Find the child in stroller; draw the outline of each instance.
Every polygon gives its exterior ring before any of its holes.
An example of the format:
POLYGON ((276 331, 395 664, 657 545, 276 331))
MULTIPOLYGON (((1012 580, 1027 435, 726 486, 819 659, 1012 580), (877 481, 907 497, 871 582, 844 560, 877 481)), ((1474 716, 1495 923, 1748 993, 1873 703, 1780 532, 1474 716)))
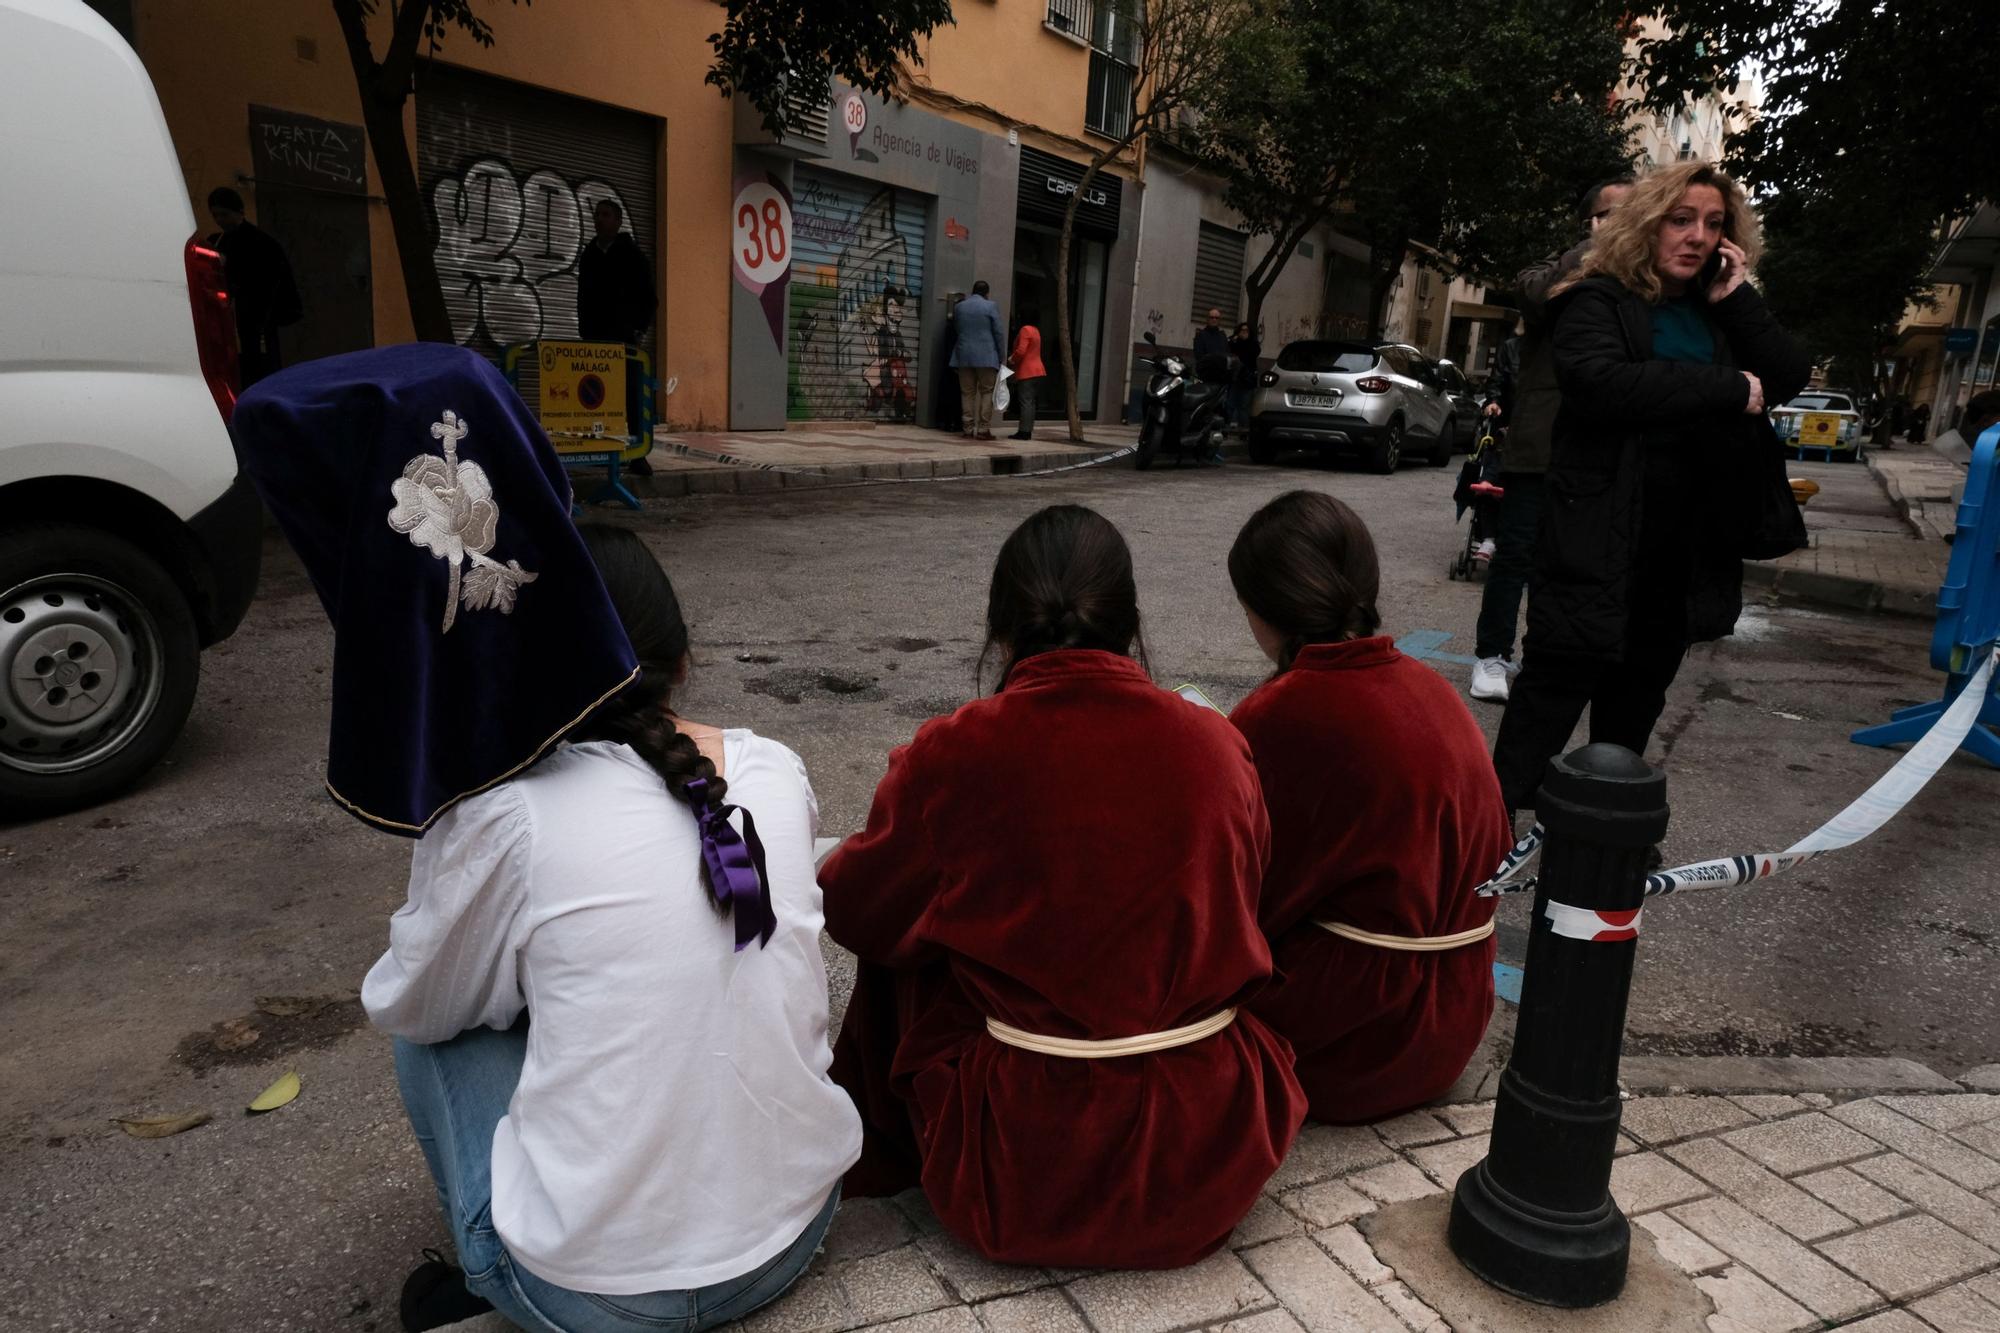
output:
POLYGON ((1452 561, 1448 573, 1452 579, 1471 580, 1484 572, 1494 553, 1498 511, 1504 488, 1499 484, 1502 450, 1500 417, 1490 412, 1482 412, 1470 453, 1462 467, 1454 492, 1457 509, 1455 518, 1463 518, 1468 510, 1473 514, 1464 546, 1452 561))

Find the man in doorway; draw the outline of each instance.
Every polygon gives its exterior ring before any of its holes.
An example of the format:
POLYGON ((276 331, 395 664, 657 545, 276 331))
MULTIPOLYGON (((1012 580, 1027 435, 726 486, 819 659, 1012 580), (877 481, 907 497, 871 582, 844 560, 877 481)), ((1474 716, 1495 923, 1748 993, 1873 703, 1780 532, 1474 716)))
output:
POLYGON ((210 214, 220 230, 209 242, 225 260, 225 279, 238 326, 240 384, 244 389, 282 368, 279 329, 297 322, 303 315, 302 301, 289 260, 278 240, 246 219, 244 198, 234 188, 218 187, 207 198, 210 214))
POLYGON ((1206 381, 1221 383, 1227 381, 1226 364, 1229 353, 1229 335, 1222 327, 1222 311, 1212 307, 1207 313, 1205 325, 1194 334, 1193 357, 1197 377, 1206 381))
POLYGON ((623 230, 623 207, 613 198, 599 200, 593 211, 594 237, 584 245, 577 262, 576 311, 579 337, 584 341, 638 344, 651 324, 658 303, 651 266, 630 233, 623 230))
POLYGON ((1585 194, 1577 214, 1583 238, 1570 250, 1523 271, 1518 278, 1523 324, 1518 350, 1518 373, 1509 375, 1499 399, 1487 410, 1500 412, 1507 427, 1499 483, 1504 488, 1477 628, 1470 688, 1472 698, 1505 703, 1516 667, 1512 660, 1523 593, 1530 573, 1545 497, 1544 487, 1560 393, 1556 382, 1548 301, 1551 288, 1583 261, 1594 232, 1633 188, 1630 176, 1602 181, 1585 194))
POLYGON ((982 279, 973 283, 972 294, 957 305, 957 336, 949 363, 956 369, 964 405, 963 437, 992 441, 991 423, 994 389, 1000 366, 1006 354, 1005 326, 996 305, 989 298, 989 283, 982 279))

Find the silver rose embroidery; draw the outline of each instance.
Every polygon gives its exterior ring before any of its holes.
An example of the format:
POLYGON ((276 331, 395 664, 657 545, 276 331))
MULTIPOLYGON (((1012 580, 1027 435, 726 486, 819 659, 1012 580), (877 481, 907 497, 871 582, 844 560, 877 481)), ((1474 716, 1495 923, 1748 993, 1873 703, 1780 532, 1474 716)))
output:
POLYGON ((452 629, 461 599, 468 610, 496 609, 504 614, 513 611, 519 587, 539 577, 512 559, 503 564, 486 556, 497 536, 499 513, 487 475, 478 464, 457 459, 456 444, 470 429, 454 412, 448 409, 431 428, 432 437, 443 441, 444 457, 425 453, 412 458, 391 488, 395 503, 387 517, 390 527, 449 563, 450 573, 443 632, 452 629), (474 566, 468 574, 461 569, 468 557, 474 566))

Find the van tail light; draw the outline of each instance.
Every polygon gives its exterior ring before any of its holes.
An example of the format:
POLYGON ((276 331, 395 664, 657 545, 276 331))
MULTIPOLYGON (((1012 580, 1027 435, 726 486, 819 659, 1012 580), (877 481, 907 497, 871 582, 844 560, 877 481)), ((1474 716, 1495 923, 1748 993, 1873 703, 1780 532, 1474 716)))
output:
POLYGON ((1259 378, 1260 384, 1265 387, 1270 387, 1275 386, 1278 382, 1279 377, 1274 371, 1266 371, 1261 374, 1259 378))
POLYGON ((1356 387, 1362 392, 1370 394, 1379 394, 1388 392, 1391 386, 1390 381, 1386 378, 1378 376, 1367 376, 1356 380, 1356 387))
POLYGON ((239 371, 236 328, 233 305, 227 289, 224 259, 217 251, 204 244, 198 232, 185 243, 185 264, 199 360, 203 376, 225 423, 231 419, 238 391, 239 371))

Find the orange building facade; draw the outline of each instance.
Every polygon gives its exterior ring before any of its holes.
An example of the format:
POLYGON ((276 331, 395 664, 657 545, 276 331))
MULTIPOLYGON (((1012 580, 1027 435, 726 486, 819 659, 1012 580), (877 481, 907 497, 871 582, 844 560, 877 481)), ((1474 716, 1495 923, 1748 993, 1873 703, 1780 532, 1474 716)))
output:
MULTIPOLYGON (((576 261, 598 200, 615 199, 653 271, 659 314, 645 341, 664 385, 659 413, 671 427, 756 429, 830 418, 937 420, 948 369, 952 299, 984 278, 1011 322, 1029 312, 1054 336, 1056 226, 1083 167, 1122 105, 1120 39, 1086 0, 963 0, 955 24, 925 39, 901 103, 835 86, 826 107, 807 107, 795 132, 775 143, 749 106, 703 83, 721 10, 707 0, 615 0, 478 7, 495 40, 484 48, 454 29, 418 63, 404 121, 455 338, 490 355, 541 337, 575 337, 576 261)), ((327 0, 245 5, 209 0, 133 0, 104 9, 132 40, 158 91, 199 217, 214 186, 238 188, 253 219, 287 245, 305 298, 306 318, 286 332, 288 361, 413 338, 396 245, 343 36, 327 0)), ((1140 210, 1135 171, 1122 162, 1085 189, 1069 286, 1078 334, 1080 396, 1086 415, 1116 420, 1124 393, 1140 210)), ((377 56, 389 30, 386 4, 374 22, 377 56)))

